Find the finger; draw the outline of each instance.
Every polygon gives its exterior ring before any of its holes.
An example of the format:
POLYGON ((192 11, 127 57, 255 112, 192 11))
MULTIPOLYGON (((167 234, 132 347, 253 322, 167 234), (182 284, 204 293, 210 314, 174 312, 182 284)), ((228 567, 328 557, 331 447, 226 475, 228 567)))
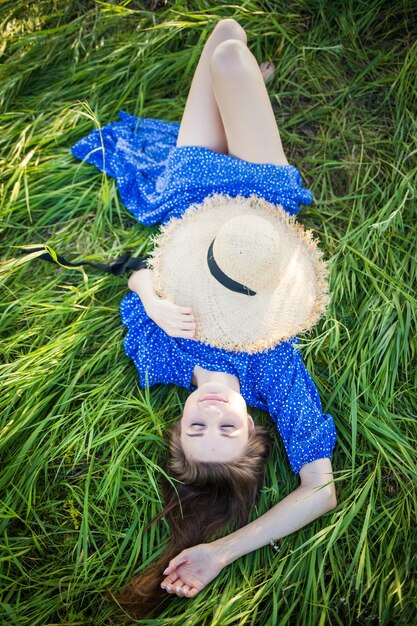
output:
POLYGON ((166 588, 168 586, 172 586, 174 582, 176 582, 179 577, 178 576, 175 572, 175 571, 168 576, 162 581, 161 586, 163 585, 164 587, 162 588, 166 588))
POLYGON ((161 582, 161 587, 166 590, 167 593, 174 594, 176 593, 176 587, 181 588, 182 584, 183 584, 181 580, 177 578, 174 582, 165 584, 161 582))
POLYGON ((192 309, 189 307, 179 307, 181 312, 185 314, 192 314, 192 309))
POLYGON ((192 332, 192 334, 195 330, 195 325, 193 324, 189 325, 189 324, 182 323, 180 326, 180 329, 187 332, 192 332))
POLYGON ((171 325, 164 328, 165 332, 170 336, 175 337, 181 337, 188 338, 194 334, 195 329, 191 326, 185 326, 179 323, 175 325, 171 325))
POLYGON ((192 321, 194 320, 194 316, 190 313, 191 314, 182 313, 184 312, 180 312, 179 311, 178 316, 184 319, 186 319, 192 321))
POLYGON ((188 598, 192 598, 199 593, 199 590, 197 588, 193 587, 188 591, 187 596, 188 598))
POLYGON ((193 330, 182 330, 180 331, 176 331, 178 332, 174 335, 177 337, 189 339, 193 338, 194 332, 193 330))
POLYGON ((181 321, 176 325, 177 330, 188 331, 194 331, 195 329, 195 324, 193 323, 190 324, 186 322, 182 321, 181 321))
POLYGON ((193 325, 194 327, 195 323, 194 318, 189 318, 185 316, 181 316, 179 319, 180 323, 187 325, 193 325))
POLYGON ((181 597, 183 594, 182 595, 182 590, 184 586, 184 582, 180 579, 176 581, 173 588, 174 588, 176 594, 181 597))
MULTIPOLYGON (((174 573, 175 569, 180 565, 185 563, 188 562, 188 557, 187 553, 184 551, 172 559, 170 561, 168 566, 163 572, 164 575, 168 576, 173 573, 174 573)), ((179 577, 175 574, 175 580, 179 577)))
POLYGON ((174 323, 177 325, 183 325, 190 326, 195 325, 195 323, 193 319, 181 315, 172 320, 172 323, 174 323))
POLYGON ((183 586, 179 595, 182 597, 188 596, 189 591, 190 589, 189 585, 183 585, 183 586))
POLYGON ((165 586, 167 585, 171 585, 177 580, 178 576, 176 572, 174 571, 168 576, 166 576, 162 582, 163 582, 165 586))

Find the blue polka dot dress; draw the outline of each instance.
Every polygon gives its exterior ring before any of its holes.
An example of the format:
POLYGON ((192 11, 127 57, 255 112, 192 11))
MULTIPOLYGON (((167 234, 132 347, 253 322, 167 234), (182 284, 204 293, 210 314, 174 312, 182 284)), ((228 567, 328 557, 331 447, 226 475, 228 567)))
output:
MULTIPOLYGON (((139 118, 120 111, 120 120, 93 131, 71 148, 73 155, 92 164, 116 179, 122 201, 138 221, 146 225, 166 222, 171 216, 180 217, 191 203, 199 202, 212 193, 224 193, 248 197, 254 193, 273 203, 280 204, 291 214, 296 213, 302 204, 311 204, 312 193, 303 187, 299 171, 295 166, 253 163, 197 146, 176 146, 180 123, 148 118, 139 118)), ((170 337, 148 317, 138 295, 130 291, 121 302, 121 320, 128 330, 124 343, 126 354, 136 363, 141 387, 172 383, 193 391, 196 387, 190 382, 196 364, 209 371, 221 371, 238 376, 242 395, 248 405, 268 412, 278 428, 293 472, 297 475, 302 465, 320 458, 331 458, 337 438, 333 417, 323 413, 319 395, 296 347, 299 342, 296 337, 266 351, 250 354, 215 348, 193 340, 170 337)))
POLYGON ((124 205, 140 223, 147 225, 166 222, 171 216, 181 217, 184 211, 191 203, 203 201, 205 197, 215 192, 248 197, 254 193, 273 203, 280 204, 291 214, 298 212, 300 204, 311 204, 312 192, 303 188, 298 168, 288 165, 258 164, 215 152, 209 149, 197 146, 185 146, 175 147, 180 124, 151 118, 139 118, 120 111, 120 121, 114 122, 92 132, 72 147, 72 154, 78 158, 92 164, 115 179, 124 205))

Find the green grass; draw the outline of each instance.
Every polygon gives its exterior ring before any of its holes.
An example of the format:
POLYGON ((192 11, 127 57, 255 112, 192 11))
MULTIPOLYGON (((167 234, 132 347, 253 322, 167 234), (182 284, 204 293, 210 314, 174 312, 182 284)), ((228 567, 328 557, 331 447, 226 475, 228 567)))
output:
MULTIPOLYGON (((259 61, 274 60, 278 69, 268 87, 289 160, 300 168, 305 184, 312 189, 316 202, 300 211, 299 219, 316 231, 331 265, 332 304, 325 320, 302 342, 304 359, 319 388, 325 410, 334 416, 339 437, 333 461, 338 493, 338 508, 281 541, 279 554, 269 546, 238 560, 192 601, 175 598, 164 614, 148 624, 188 625, 411 626, 416 620, 416 342, 416 246, 414 209, 416 204, 417 4, 410 0, 300 1, 221 4, 205 2, 104 2, 67 0, 1 1, 0 141, 2 262, 0 269, 2 342, 0 414, 1 496, 1 624, 18 626, 122 624, 120 614, 103 599, 106 587, 115 590, 131 576, 136 560, 142 566, 162 550, 168 528, 162 523, 143 536, 142 528, 161 507, 158 483, 165 451, 164 432, 177 416, 187 391, 170 386, 140 390, 134 366, 124 354, 118 304, 127 290, 126 281, 91 270, 66 270, 22 256, 18 246, 46 243, 71 258, 111 259, 127 248, 145 252, 154 229, 136 224, 121 203, 113 180, 71 157, 70 146, 98 125, 116 120, 118 110, 179 122, 201 47, 217 19, 234 16, 248 32, 248 44, 259 61)), ((298 485, 269 416, 257 411, 254 417, 274 433, 275 445, 256 517, 298 485)))

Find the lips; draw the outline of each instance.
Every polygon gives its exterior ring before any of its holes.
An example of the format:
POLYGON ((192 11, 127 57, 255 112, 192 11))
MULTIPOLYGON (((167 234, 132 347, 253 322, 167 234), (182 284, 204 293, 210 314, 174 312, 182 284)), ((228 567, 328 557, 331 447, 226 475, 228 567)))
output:
POLYGON ((203 402, 208 401, 212 401, 223 402, 223 403, 227 402, 222 396, 213 394, 212 394, 205 396, 201 401, 203 402))

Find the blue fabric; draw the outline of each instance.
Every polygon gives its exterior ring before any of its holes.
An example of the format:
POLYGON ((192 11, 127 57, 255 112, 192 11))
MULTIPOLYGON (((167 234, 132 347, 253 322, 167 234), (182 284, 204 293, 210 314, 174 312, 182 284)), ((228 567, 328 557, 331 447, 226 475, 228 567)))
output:
MULTIPOLYGON (((87 161, 116 179, 122 200, 138 221, 147 225, 166 221, 172 216, 179 217, 191 203, 201 201, 212 192, 248 196, 255 193, 274 203, 283 205, 289 213, 297 213, 300 205, 312 203, 312 192, 303 188, 299 171, 295 167, 253 163, 197 146, 175 146, 180 124, 149 118, 138 118, 120 111, 120 120, 91 133, 72 148, 74 156, 87 161)), ((241 393, 248 405, 269 412, 281 435, 293 472, 297 475, 303 464, 325 457, 331 458, 337 437, 332 415, 323 414, 319 395, 296 347, 299 342, 297 338, 283 342, 269 350, 250 355, 244 352, 232 352, 192 340, 170 337, 148 317, 138 295, 130 291, 121 302, 121 318, 128 331, 124 341, 125 353, 133 360, 138 371, 141 386, 172 383, 193 391, 196 387, 190 382, 196 364, 210 371, 222 371, 238 376, 240 383, 241 393)))
POLYGON ((291 214, 298 212, 300 203, 306 205, 312 202, 312 193, 303 187, 300 174, 297 168, 291 165, 257 164, 226 155, 198 146, 175 146, 180 123, 148 118, 139 118, 120 111, 120 121, 107 124, 99 130, 95 130, 75 144, 72 149, 73 155, 94 165, 102 171, 115 178, 123 203, 139 222, 146 225, 166 222, 171 216, 181 217, 185 209, 193 202, 199 202, 212 193, 226 193, 232 196, 239 195, 247 197, 254 193, 275 204, 280 204, 291 214))
POLYGON ((148 317, 138 295, 131 291, 121 302, 121 322, 129 329, 124 341, 126 354, 132 359, 139 373, 141 386, 173 383, 192 391, 197 388, 190 382, 196 364, 207 370, 227 372, 238 377, 242 395, 248 405, 269 412, 281 435, 293 472, 297 475, 302 465, 320 458, 331 458, 337 437, 332 415, 323 414, 319 395, 296 347, 299 341, 295 336, 291 341, 282 342, 270 350, 253 354, 229 351, 188 339, 170 337, 148 317))

